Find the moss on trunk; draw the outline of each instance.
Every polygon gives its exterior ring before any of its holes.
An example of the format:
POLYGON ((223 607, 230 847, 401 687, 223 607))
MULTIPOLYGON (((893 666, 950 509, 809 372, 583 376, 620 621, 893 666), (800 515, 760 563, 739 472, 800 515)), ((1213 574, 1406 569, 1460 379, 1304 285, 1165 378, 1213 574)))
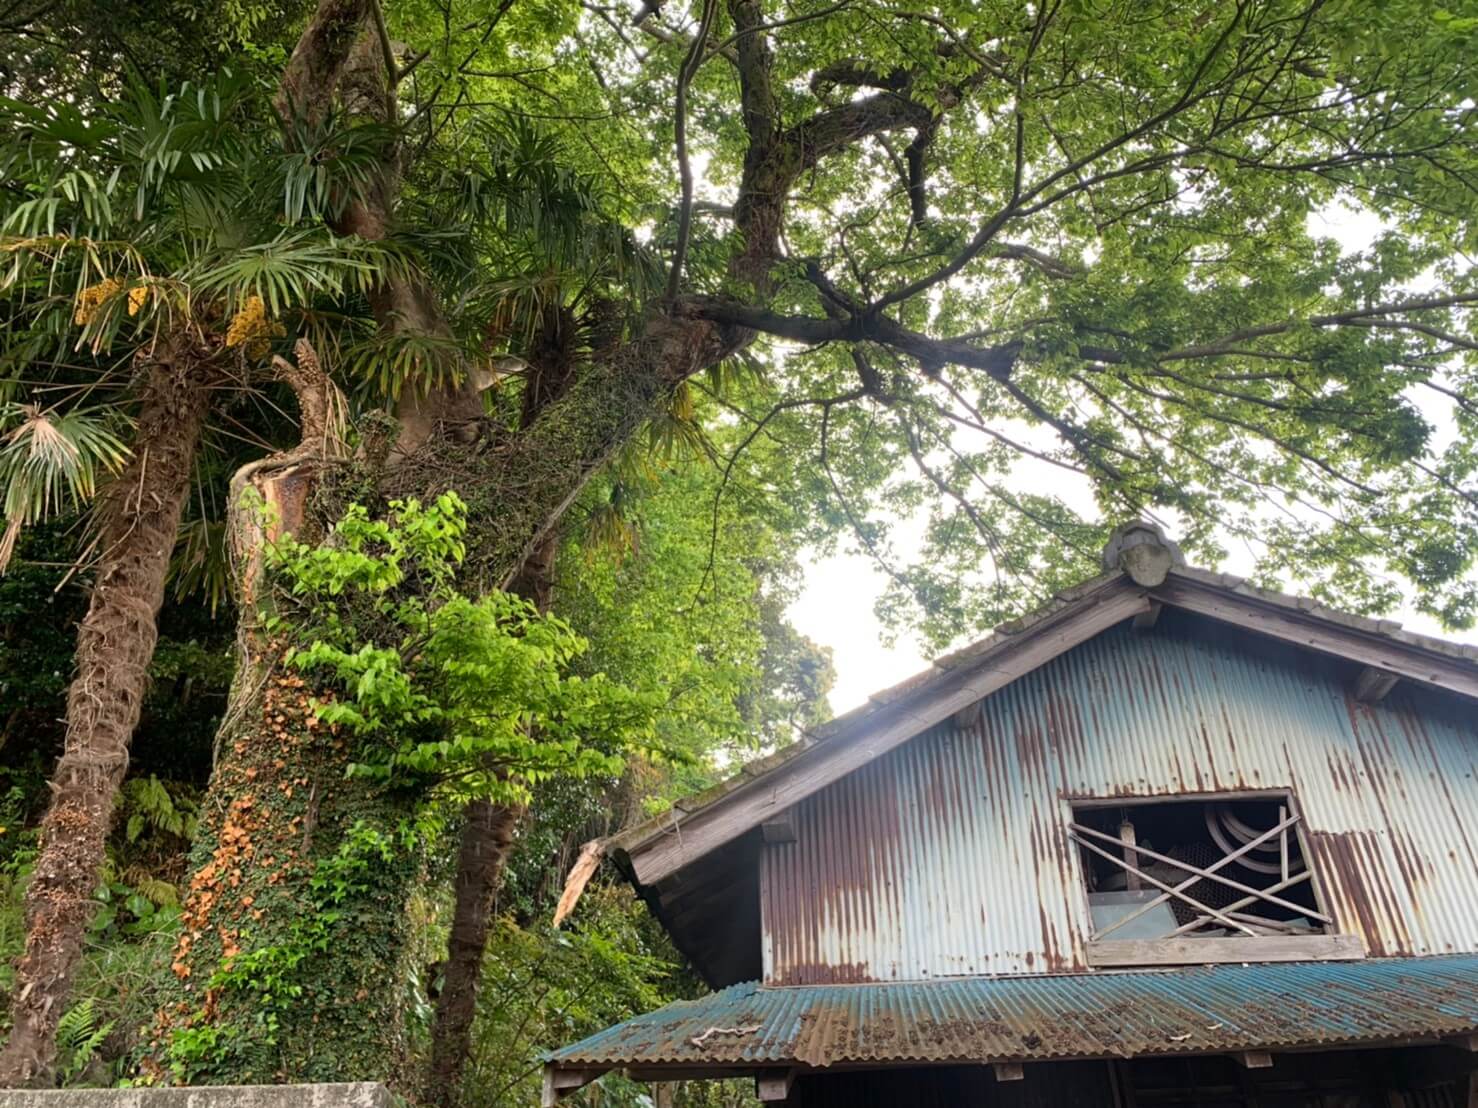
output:
POLYGON ((221 757, 202 809, 168 999, 159 1012, 145 1069, 160 1078, 194 1084, 376 1080, 400 1082, 405 1058, 406 901, 422 867, 412 831, 416 796, 376 788, 345 775, 352 754, 345 739, 317 721, 310 701, 325 696, 282 665, 281 650, 268 643, 264 660, 242 668, 233 691, 229 720, 220 735, 221 757))

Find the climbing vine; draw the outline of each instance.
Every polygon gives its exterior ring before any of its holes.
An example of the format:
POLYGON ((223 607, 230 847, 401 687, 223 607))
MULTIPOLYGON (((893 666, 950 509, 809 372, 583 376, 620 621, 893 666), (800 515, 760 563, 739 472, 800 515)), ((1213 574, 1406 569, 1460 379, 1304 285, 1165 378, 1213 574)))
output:
POLYGON ((273 1080, 280 1071, 343 1079, 381 1071, 404 1051, 406 998, 397 992, 412 954, 405 910, 446 803, 473 796, 523 803, 546 776, 618 775, 630 750, 652 754, 657 693, 633 691, 602 675, 570 672, 587 643, 565 624, 497 591, 474 599, 457 591, 458 567, 465 555, 466 507, 453 492, 428 503, 393 501, 381 517, 351 505, 318 545, 283 538, 264 554, 271 608, 263 623, 267 666, 238 670, 238 680, 253 683, 258 721, 225 728, 235 758, 229 771, 218 771, 207 800, 172 969, 177 994, 161 1008, 145 1070, 159 1079, 189 1082, 273 1080))

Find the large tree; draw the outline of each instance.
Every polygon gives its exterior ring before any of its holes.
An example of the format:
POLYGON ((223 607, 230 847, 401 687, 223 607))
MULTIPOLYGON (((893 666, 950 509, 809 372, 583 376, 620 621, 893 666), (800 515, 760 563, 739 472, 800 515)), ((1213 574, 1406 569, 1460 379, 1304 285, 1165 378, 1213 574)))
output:
MULTIPOLYGON (((820 352, 788 360, 784 411, 814 413, 810 453, 835 505, 873 537, 846 484, 909 461, 996 554, 1004 578, 994 604, 1006 608, 1056 570, 1077 572, 1095 520, 1077 521, 1059 500, 1009 485, 1011 452, 1033 452, 1091 482, 1108 516, 1173 506, 1203 551, 1215 526, 1255 526, 1262 504, 1312 506, 1284 527, 1282 549, 1350 590, 1368 589, 1373 550, 1455 620, 1468 614, 1459 581, 1474 519, 1465 444, 1438 457, 1408 392, 1452 394, 1466 413, 1464 307, 1478 297, 1454 258, 1470 233, 1472 125, 1463 29, 1414 4, 1399 38, 1350 25, 1351 9, 1286 3, 1129 8, 1114 18, 1063 4, 965 14, 842 4, 785 14, 754 0, 710 1, 687 27, 646 20, 648 84, 625 101, 611 63, 635 58, 622 43, 554 45, 519 78, 545 94, 582 64, 605 65, 605 97, 627 111, 654 105, 651 79, 667 83, 678 167, 665 286, 630 313, 618 342, 586 345, 563 392, 520 426, 488 416, 465 335, 489 331, 433 270, 383 282, 373 297, 383 330, 401 343, 440 342, 438 378, 402 395, 393 450, 371 477, 381 496, 462 489, 472 507, 470 583, 507 586, 590 478, 688 380, 770 335, 820 352), (1311 215, 1342 200, 1376 210, 1397 229, 1354 260, 1310 232, 1311 215), (691 165, 702 147, 713 179, 734 181, 727 211, 697 210, 691 165), (988 447, 961 448, 951 423, 996 440, 988 447), (1029 440, 1021 424, 1049 428, 1056 441, 1029 440)), ((404 233, 418 197, 417 157, 431 158, 438 133, 455 141, 478 67, 441 42, 400 50, 378 7, 358 0, 324 0, 285 69, 277 106, 286 124, 314 128, 341 107, 400 133, 370 186, 346 206, 337 229, 371 238, 404 233)), ((206 875, 236 856, 243 834, 285 852, 305 817, 289 786, 248 788, 246 781, 317 781, 323 810, 374 811, 353 778, 326 781, 334 756, 300 739, 313 720, 272 692, 279 660, 260 633, 223 746, 206 875)), ((383 1072, 398 1045, 382 991, 362 988, 324 1009, 289 1011, 280 1041, 298 1043, 271 1074, 195 1057, 199 1079, 383 1072)), ((166 1015, 161 1034, 201 1035, 227 1007, 210 989, 243 908, 288 915, 312 864, 229 888, 202 881, 186 916, 200 915, 176 968, 195 996, 166 1015)), ((286 530, 321 533, 307 498, 280 492, 322 463, 308 451, 250 475, 286 530)), ((343 980, 373 982, 394 950, 389 929, 372 945, 335 949, 343 980)), ((504 10, 460 26, 479 43, 497 41, 504 10)), ((389 874, 367 910, 389 911, 399 896, 389 874)))
MULTIPOLYGON (((371 0, 320 0, 283 71, 275 107, 290 142, 309 144, 347 117, 378 138, 372 172, 341 184, 333 231, 414 246, 423 263, 382 277, 368 296, 381 331, 376 357, 406 380, 383 451, 367 450, 350 487, 381 500, 458 489, 471 507, 466 586, 509 586, 594 474, 694 376, 742 359, 768 366, 775 394, 735 411, 746 431, 723 466, 725 482, 752 480, 746 447, 765 438, 790 453, 780 493, 840 518, 941 632, 996 618, 1087 568, 1104 525, 1135 513, 1173 512, 1188 547, 1213 562, 1227 536, 1256 540, 1264 573, 1289 572, 1353 607, 1388 607, 1401 592, 1455 625, 1478 615, 1470 571, 1478 508, 1471 437, 1478 408, 1471 328, 1475 137, 1469 15, 1415 0, 1370 9, 1350 2, 936 4, 704 2, 690 10, 631 13, 595 3, 383 9, 371 0), (498 405, 491 354, 521 350, 484 278, 497 249, 480 197, 508 154, 478 137, 488 115, 521 113, 567 131, 608 178, 624 218, 666 254, 666 278, 580 342, 562 390, 524 421, 498 405), (923 558, 908 563, 888 548, 886 517, 923 507, 931 513, 923 558), (1318 228, 1352 209, 1380 227, 1372 242, 1352 254, 1318 228)), ((180 990, 160 1016, 159 1041, 195 1080, 391 1075, 401 1046, 382 970, 399 957, 394 917, 415 870, 403 865, 355 907, 374 941, 332 947, 341 996, 276 1010, 272 1029, 249 1028, 250 1006, 223 991, 222 965, 267 942, 350 832, 353 817, 398 818, 366 781, 342 774, 355 753, 313 741, 313 708, 285 692, 282 652, 252 606, 268 602, 253 553, 272 529, 317 541, 346 484, 328 473, 317 423, 302 445, 244 473, 237 485, 276 507, 270 530, 243 516, 238 534, 248 600, 241 666, 176 966, 180 990), (224 1055, 204 1048, 223 1035, 256 1035, 266 1049, 224 1055)), ((298 379, 310 414, 322 381, 306 371, 298 379)))
POLYGON ((14 1083, 46 1076, 90 918, 108 831, 148 686, 159 612, 172 569, 209 586, 225 567, 206 506, 220 491, 196 484, 220 473, 237 437, 257 442, 271 429, 271 341, 282 313, 297 315, 326 295, 344 298, 386 259, 380 246, 334 237, 322 226, 315 204, 330 200, 303 178, 315 172, 298 156, 285 157, 258 112, 253 81, 227 73, 163 96, 134 84, 119 101, 87 114, 69 105, 6 102, 0 110, 6 136, 0 155, 9 170, 0 243, 7 263, 0 284, 6 327, 0 346, 0 511, 0 573, 4 571, 23 527, 55 513, 90 508, 89 532, 77 559, 90 588, 67 699, 65 739, 27 893, 27 951, 19 964, 10 1035, 0 1056, 0 1080, 14 1083))

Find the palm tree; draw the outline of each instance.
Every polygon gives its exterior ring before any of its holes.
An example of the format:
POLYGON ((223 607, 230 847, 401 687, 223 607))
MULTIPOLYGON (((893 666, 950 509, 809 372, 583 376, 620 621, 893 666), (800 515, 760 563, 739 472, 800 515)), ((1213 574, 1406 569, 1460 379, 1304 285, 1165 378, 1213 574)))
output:
POLYGON ((65 742, 26 899, 27 940, 13 995, 13 1031, 0 1056, 0 1087, 46 1079, 56 1058, 56 1025, 68 1002, 117 793, 126 769, 157 634, 156 621, 204 438, 226 419, 227 400, 264 387, 271 366, 294 368, 270 353, 289 327, 312 334, 318 305, 335 304, 351 323, 379 275, 405 263, 391 245, 333 236, 321 217, 351 196, 367 132, 328 134, 287 154, 252 82, 224 74, 170 94, 135 85, 118 102, 87 116, 63 101, 37 106, 1 101, 5 203, 0 233, 0 293, 7 326, 0 344, 0 571, 22 527, 59 510, 91 504, 89 608, 78 631, 75 675, 68 693, 65 742))

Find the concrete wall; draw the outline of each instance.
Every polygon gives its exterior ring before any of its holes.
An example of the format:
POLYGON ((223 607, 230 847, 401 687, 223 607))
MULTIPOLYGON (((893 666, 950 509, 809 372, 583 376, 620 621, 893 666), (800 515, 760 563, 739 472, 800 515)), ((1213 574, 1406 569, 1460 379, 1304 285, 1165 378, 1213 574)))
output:
POLYGON ((394 1108, 397 1101, 382 1084, 362 1082, 336 1084, 75 1090, 31 1092, 16 1090, 0 1090, 0 1108, 394 1108))

